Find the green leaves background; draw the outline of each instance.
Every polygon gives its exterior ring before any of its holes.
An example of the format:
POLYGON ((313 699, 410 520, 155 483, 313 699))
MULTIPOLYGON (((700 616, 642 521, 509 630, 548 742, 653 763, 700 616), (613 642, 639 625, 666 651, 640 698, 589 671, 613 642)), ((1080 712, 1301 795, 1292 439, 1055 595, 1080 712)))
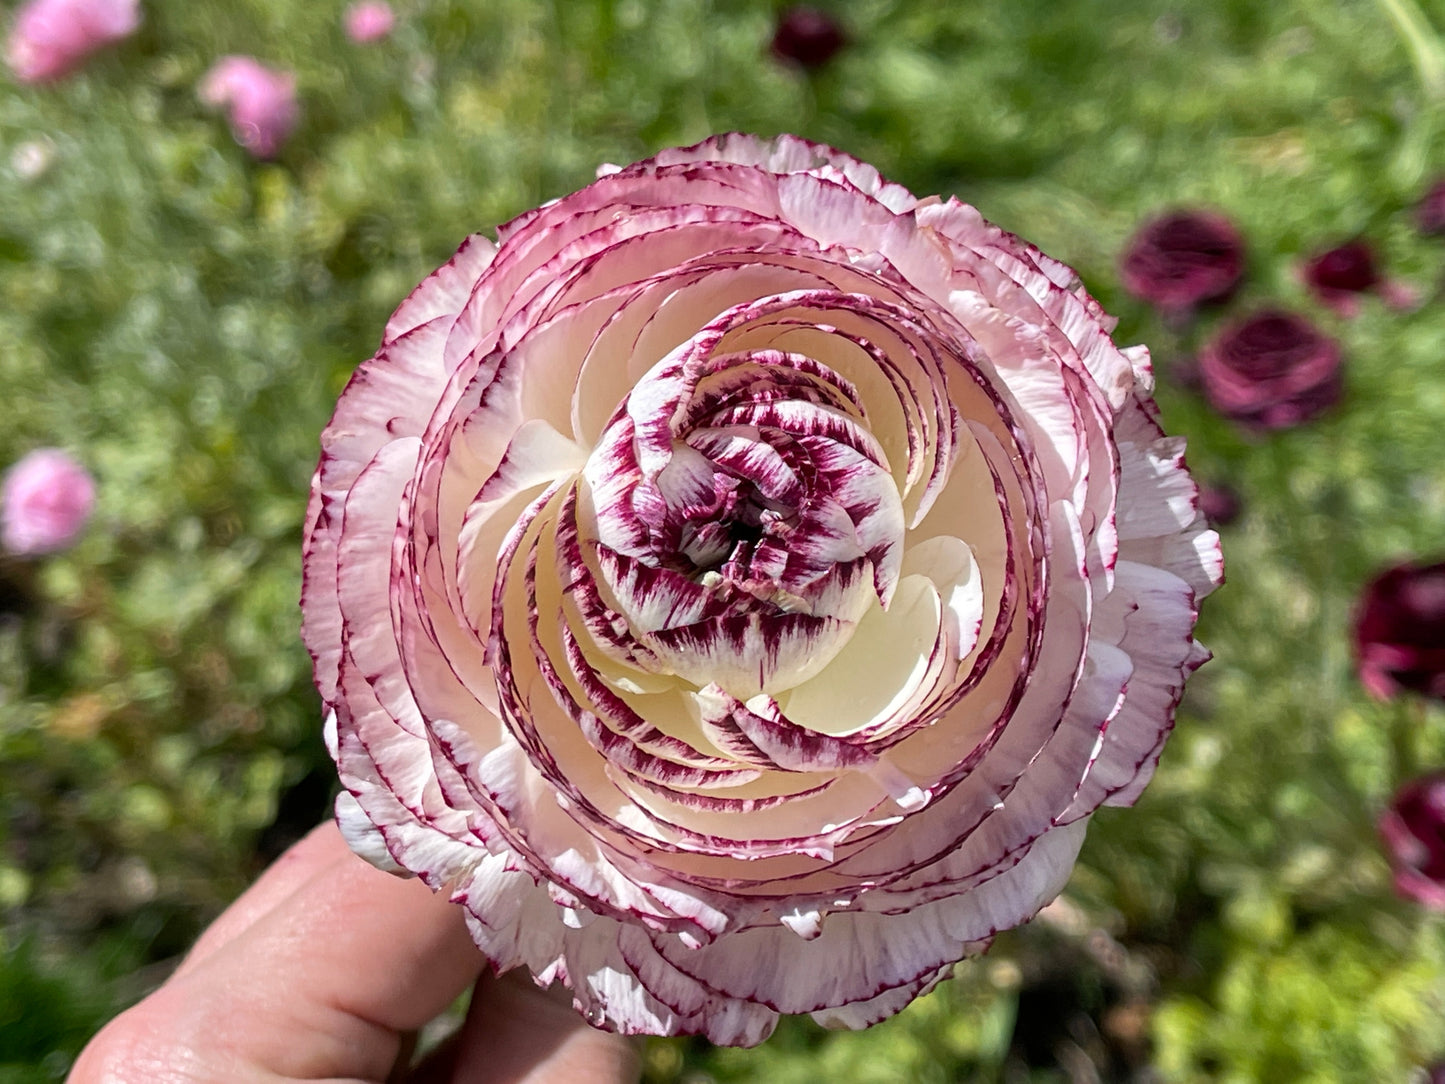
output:
POLYGON ((392 38, 363 48, 344 39, 338 2, 147 0, 141 32, 54 87, 0 86, 0 464, 44 443, 66 446, 97 474, 101 506, 83 542, 61 557, 0 562, 0 1081, 56 1080, 93 1027, 156 981, 202 925, 283 845, 325 810, 331 784, 298 626, 299 532, 319 432, 351 369, 373 350, 390 309, 463 238, 587 182, 599 161, 625 162, 723 130, 790 131, 849 150, 920 193, 954 193, 1074 267, 1120 322, 1119 339, 1153 346, 1169 430, 1187 434, 1198 477, 1236 486, 1247 510, 1224 534, 1229 584, 1206 604, 1200 633, 1218 657, 1197 676, 1157 778, 1136 810, 1100 813, 1064 902, 897 1019, 858 1036, 791 1022, 756 1052, 717 1051, 680 1039, 650 1045, 649 1081, 1398 1080, 1445 1053, 1445 926, 1393 897, 1373 823, 1398 781, 1445 762, 1445 718, 1437 706, 1369 702, 1351 675, 1347 625, 1356 590, 1386 560, 1445 553, 1445 241, 1416 236, 1411 208, 1445 163, 1440 1, 1040 0, 968 4, 867 0, 833 6, 852 43, 824 68, 804 74, 767 54, 775 8, 757 0, 401 0, 392 38), (1230 314, 1269 301, 1301 309, 1342 340, 1347 357, 1345 404, 1307 429, 1256 437, 1218 419, 1173 377, 1223 315, 1173 329, 1120 291, 1114 259, 1145 215, 1178 205, 1220 208, 1241 226, 1250 247, 1247 281, 1230 314), (254 163, 194 97, 199 76, 227 52, 297 70, 304 119, 276 163, 254 163), (1372 300, 1349 322, 1312 303, 1296 277, 1302 255, 1360 234, 1376 246, 1388 273, 1419 287, 1421 308, 1399 314, 1372 300), (18 147, 38 141, 52 161, 29 181, 13 168, 18 147))

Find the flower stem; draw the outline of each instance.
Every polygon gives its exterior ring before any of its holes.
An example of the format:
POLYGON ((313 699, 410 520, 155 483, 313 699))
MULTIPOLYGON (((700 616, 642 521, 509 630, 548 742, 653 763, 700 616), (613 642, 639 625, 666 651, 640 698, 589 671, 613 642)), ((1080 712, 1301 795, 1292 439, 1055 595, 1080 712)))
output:
POLYGON ((1415 0, 1378 0, 1380 5, 1390 17, 1408 49, 1420 83, 1428 99, 1434 104, 1445 100, 1445 47, 1415 0))

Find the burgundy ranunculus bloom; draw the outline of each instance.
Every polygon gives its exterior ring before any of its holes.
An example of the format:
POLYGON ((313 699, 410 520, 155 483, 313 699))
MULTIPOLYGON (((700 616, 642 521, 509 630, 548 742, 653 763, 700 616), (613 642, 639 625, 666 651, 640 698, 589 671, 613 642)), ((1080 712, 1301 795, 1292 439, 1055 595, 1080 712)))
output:
POLYGON ((833 58, 846 44, 846 36, 838 22, 830 14, 809 6, 799 6, 786 10, 780 17, 771 45, 772 52, 780 58, 807 68, 820 67, 833 58))
POLYGON ((471 934, 498 971, 526 967, 540 984, 563 983, 592 1024, 625 1033, 704 1034, 716 1043, 756 1044, 785 1012, 858 1028, 895 1014, 1004 929, 1029 919, 1064 886, 1094 810, 1133 802, 1155 769, 1187 676, 1209 655, 1192 637, 1199 604, 1223 576, 1218 538, 1201 516, 1181 441, 1160 431, 1147 350, 1116 346, 1109 317, 1069 270, 959 201, 917 197, 864 163, 817 143, 728 134, 620 169, 466 243, 394 313, 377 354, 357 370, 324 434, 305 533, 303 627, 344 787, 337 818, 352 848, 385 868, 413 873, 467 909, 471 934))
POLYGON ((1342 316, 1353 317, 1358 314, 1361 294, 1377 293, 1388 306, 1399 309, 1409 309, 1418 302, 1417 291, 1409 284, 1387 278, 1379 270, 1374 251, 1367 242, 1357 239, 1316 254, 1305 263, 1302 276, 1315 298, 1342 316))
POLYGON ((1395 887, 1401 895, 1432 910, 1445 911, 1445 771, 1438 771, 1406 784, 1398 791, 1389 808, 1380 819, 1379 828, 1393 866, 1395 887))
POLYGON ((1199 501, 1201 510, 1210 524, 1215 527, 1227 526, 1237 520, 1242 510, 1243 504, 1241 496, 1236 489, 1227 485, 1201 485, 1199 501))
POLYGON ((1421 232, 1427 234, 1445 234, 1445 177, 1435 182, 1418 204, 1416 210, 1416 222, 1421 232))
POLYGON ((1354 316, 1358 307, 1357 295, 1373 291, 1382 284, 1372 248, 1365 241, 1357 239, 1316 254, 1307 261, 1304 268, 1305 283, 1317 299, 1345 316, 1354 316))
POLYGON ((1233 292, 1242 276, 1244 261, 1244 244, 1238 230, 1226 217, 1214 212, 1181 210, 1148 221, 1128 244, 1119 264, 1122 282, 1128 292, 1167 313, 1182 314, 1205 302, 1223 300, 1233 292))
POLYGON ((1339 344, 1297 313, 1267 309, 1226 327, 1205 346, 1199 358, 1200 379, 1207 399, 1223 415, 1267 429, 1287 428, 1314 418, 1339 400, 1342 391, 1340 373, 1342 356, 1339 344))
POLYGON ((1445 701, 1445 561, 1429 565, 1402 563, 1380 574, 1365 588, 1355 621, 1354 638, 1359 678, 1370 693, 1384 700, 1406 689, 1445 701))

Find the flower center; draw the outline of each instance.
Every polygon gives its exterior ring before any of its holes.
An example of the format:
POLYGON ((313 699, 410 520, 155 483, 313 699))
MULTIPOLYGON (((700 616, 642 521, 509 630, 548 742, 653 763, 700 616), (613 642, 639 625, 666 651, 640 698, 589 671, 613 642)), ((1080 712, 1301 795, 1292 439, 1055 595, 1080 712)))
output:
POLYGON ((631 636, 646 649, 630 659, 699 684, 716 682, 739 697, 790 688, 821 670, 846 643, 865 611, 891 591, 903 529, 902 506, 882 451, 847 399, 846 382, 807 359, 796 359, 774 349, 665 360, 640 380, 605 432, 583 473, 595 521, 586 531, 607 606, 627 622, 631 636))
POLYGON ((685 510, 675 553, 685 559, 682 570, 696 581, 709 585, 724 581, 741 583, 749 578, 755 556, 777 546, 785 546, 798 521, 797 510, 764 497, 752 482, 721 472, 714 475, 714 500, 709 507, 685 510))

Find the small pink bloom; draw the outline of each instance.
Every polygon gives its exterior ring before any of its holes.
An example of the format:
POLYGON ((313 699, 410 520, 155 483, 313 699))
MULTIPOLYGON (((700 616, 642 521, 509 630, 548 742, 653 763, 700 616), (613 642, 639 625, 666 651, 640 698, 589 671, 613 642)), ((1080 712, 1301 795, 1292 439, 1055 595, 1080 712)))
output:
POLYGON ((47 448, 32 452, 21 459, 6 473, 3 485, 3 509, 0 513, 0 540, 9 552, 25 555, 50 553, 67 548, 76 540, 84 528, 94 506, 95 486, 90 474, 68 454, 57 449, 47 448))
POLYGON ((17 79, 23 83, 39 83, 58 79, 73 70, 93 52, 132 33, 140 23, 138 0, 32 0, 20 8, 16 16, 7 47, 7 61, 17 79))
POLYGON ((383 0, 364 0, 349 7, 345 15, 345 28, 349 38, 358 43, 370 43, 384 39, 390 34, 395 24, 395 16, 390 6, 383 0))
POLYGON ((226 108, 233 135, 237 142, 259 159, 275 158, 298 120, 294 73, 269 69, 251 56, 225 56, 214 65, 202 80, 198 92, 200 99, 207 105, 226 108))
POLYGON ((1411 782, 1402 787, 1379 822, 1379 829, 1394 870, 1395 889, 1404 897, 1435 911, 1445 911, 1445 772, 1437 772, 1411 782))
POLYGON ((848 41, 840 25, 826 12, 807 6, 797 6, 784 11, 780 16, 770 47, 775 56, 805 68, 821 67, 834 57, 848 41))
POLYGON ((1144 224, 1129 242, 1120 261, 1121 281, 1128 292, 1168 314, 1186 314, 1202 303, 1225 300, 1235 289, 1244 271, 1244 242, 1229 218, 1207 211, 1183 210, 1165 214, 1144 224))

